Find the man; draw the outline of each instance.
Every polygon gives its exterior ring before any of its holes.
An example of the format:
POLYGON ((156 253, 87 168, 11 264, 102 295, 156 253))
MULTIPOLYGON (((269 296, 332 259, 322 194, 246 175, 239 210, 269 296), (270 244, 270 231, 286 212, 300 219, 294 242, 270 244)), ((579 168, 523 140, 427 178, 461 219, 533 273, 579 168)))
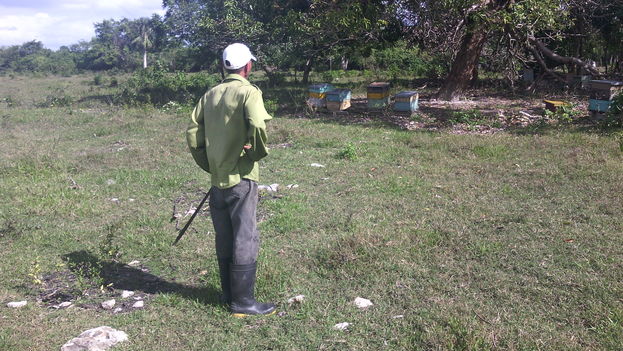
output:
POLYGON ((211 215, 216 234, 216 250, 224 302, 230 304, 231 311, 236 316, 273 314, 276 306, 271 303, 258 303, 254 297, 254 291, 259 243, 259 233, 256 227, 256 208, 258 200, 259 160, 268 155, 265 121, 272 119, 265 109, 260 88, 248 82, 247 78, 256 59, 245 44, 236 43, 228 46, 223 53, 223 64, 228 73, 223 82, 209 90, 200 100, 192 114, 192 121, 186 134, 191 153, 197 164, 210 174, 212 187, 209 203, 211 215))

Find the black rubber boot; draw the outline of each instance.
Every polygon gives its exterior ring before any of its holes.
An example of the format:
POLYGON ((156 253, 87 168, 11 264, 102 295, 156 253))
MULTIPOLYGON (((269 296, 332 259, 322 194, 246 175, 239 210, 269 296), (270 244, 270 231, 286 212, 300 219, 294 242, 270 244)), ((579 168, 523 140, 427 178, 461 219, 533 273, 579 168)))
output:
POLYGON ((230 274, 231 258, 224 259, 218 259, 219 272, 222 291, 222 295, 220 297, 220 302, 227 305, 231 304, 231 291, 230 274))
POLYGON ((256 263, 241 265, 231 264, 230 268, 231 286, 231 294, 232 298, 231 305, 231 311, 235 317, 243 317, 247 315, 269 315, 275 313, 275 305, 272 303, 260 303, 255 300, 254 295, 254 289, 256 277, 256 263))

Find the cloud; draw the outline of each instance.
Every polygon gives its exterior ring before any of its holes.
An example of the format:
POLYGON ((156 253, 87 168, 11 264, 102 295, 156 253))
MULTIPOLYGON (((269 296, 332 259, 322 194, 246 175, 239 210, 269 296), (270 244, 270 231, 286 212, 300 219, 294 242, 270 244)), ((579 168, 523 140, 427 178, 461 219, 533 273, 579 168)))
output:
POLYGON ((3 0, 0 6, 0 46, 7 46, 19 44, 33 40, 39 40, 48 48, 57 49, 61 46, 74 44, 82 40, 90 40, 94 35, 94 23, 100 22, 105 19, 111 19, 150 17, 153 13, 164 14, 161 0, 65 0, 58 1, 48 0, 32 0, 28 1, 10 0, 3 0))

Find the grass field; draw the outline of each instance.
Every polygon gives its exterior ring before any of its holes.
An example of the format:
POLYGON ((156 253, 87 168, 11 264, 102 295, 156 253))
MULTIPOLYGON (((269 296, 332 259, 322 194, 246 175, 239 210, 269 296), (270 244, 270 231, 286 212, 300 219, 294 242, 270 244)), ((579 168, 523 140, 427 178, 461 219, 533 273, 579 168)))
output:
POLYGON ((207 212, 202 212, 178 247, 171 247, 177 228, 171 217, 198 202, 209 187, 209 178, 194 165, 184 143, 187 111, 112 107, 106 98, 115 89, 91 84, 93 76, 62 78, 0 78, 0 196, 0 350, 56 350, 86 329, 106 325, 125 331, 130 339, 113 350, 622 350, 623 343, 623 154, 615 137, 597 130, 569 125, 479 135, 400 130, 375 119, 362 121, 318 115, 303 119, 280 113, 268 127, 272 153, 261 165, 262 184, 281 184, 277 194, 262 193, 258 211, 262 240, 257 291, 258 299, 277 302, 280 314, 266 318, 234 319, 218 301, 219 288, 211 223, 207 212), (146 308, 113 313, 97 307, 101 301, 116 297, 126 288, 144 296, 146 308), (351 303, 357 296, 370 299, 375 305, 362 311, 351 303), (20 309, 5 308, 7 301, 29 300, 29 305, 20 309), (306 297, 302 304, 287 304, 288 298, 301 294, 306 297), (68 299, 75 305, 65 310, 50 307, 68 299), (332 330, 340 322, 352 323, 346 331, 332 330), (58 96, 69 97, 68 101, 53 100, 58 96), (138 267, 125 265, 137 259, 138 267))

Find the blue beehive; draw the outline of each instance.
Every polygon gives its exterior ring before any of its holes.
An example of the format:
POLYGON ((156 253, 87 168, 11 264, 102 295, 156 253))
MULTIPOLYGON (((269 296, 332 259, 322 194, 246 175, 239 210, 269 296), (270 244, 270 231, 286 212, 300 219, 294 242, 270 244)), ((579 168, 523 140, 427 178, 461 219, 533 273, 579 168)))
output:
POLYGON ((319 84, 310 85, 308 89, 308 90, 310 97, 319 98, 324 98, 326 93, 329 91, 334 90, 334 88, 331 84, 325 83, 321 83, 319 84))
POLYGON ((351 95, 351 91, 347 89, 336 89, 326 93, 326 101, 327 99, 326 105, 328 110, 336 112, 348 109, 351 105, 350 106, 351 95))
POLYGON ((589 104, 588 109, 589 111, 600 112, 607 112, 611 104, 611 101, 607 100, 606 100, 589 99, 589 104))
POLYGON ((404 91, 395 95, 394 100, 394 110, 402 112, 415 112, 418 108, 418 104, 419 96, 418 92, 414 91, 404 91))
POLYGON ((351 99, 351 90, 345 89, 334 89, 334 90, 327 92, 326 95, 327 101, 332 102, 340 102, 351 99))
POLYGON ((316 84, 308 86, 308 92, 309 98, 308 96, 307 102, 308 106, 315 109, 326 106, 326 93, 334 89, 333 85, 326 83, 319 83, 321 84, 316 84))

